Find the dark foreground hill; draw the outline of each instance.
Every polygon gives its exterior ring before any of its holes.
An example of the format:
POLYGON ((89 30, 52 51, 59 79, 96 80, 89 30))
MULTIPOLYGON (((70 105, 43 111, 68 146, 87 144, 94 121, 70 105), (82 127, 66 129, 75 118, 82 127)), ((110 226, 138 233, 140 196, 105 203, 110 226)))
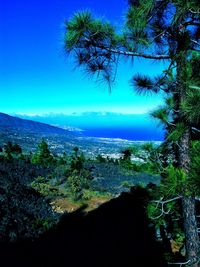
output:
POLYGON ((149 228, 145 210, 145 205, 146 191, 143 189, 135 189, 130 193, 123 193, 118 197, 102 205, 97 209, 85 215, 82 209, 70 214, 65 215, 55 229, 48 232, 35 242, 28 242, 9 245, 10 246, 1 245, 0 250, 2 254, 1 259, 1 266, 40 267, 94 267, 98 266, 105 267, 134 267, 146 267, 151 266, 158 267, 162 267, 166 266, 163 259, 163 252, 158 244, 154 239, 154 232, 149 228))

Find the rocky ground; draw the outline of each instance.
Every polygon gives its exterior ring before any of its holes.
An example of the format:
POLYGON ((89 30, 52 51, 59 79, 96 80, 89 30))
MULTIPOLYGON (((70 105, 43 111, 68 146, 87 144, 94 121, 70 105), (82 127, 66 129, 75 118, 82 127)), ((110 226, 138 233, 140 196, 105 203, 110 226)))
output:
POLYGON ((32 166, 27 163, 27 167, 21 166, 16 168, 15 163, 10 164, 8 163, 0 162, 0 241, 17 241, 26 238, 33 239, 37 237, 52 226, 56 221, 58 217, 56 213, 54 213, 51 206, 45 198, 36 191, 27 185, 33 177, 32 172, 36 173, 40 170, 37 169, 27 168, 32 166))
POLYGON ((120 193, 129 191, 132 186, 138 185, 145 186, 149 184, 150 183, 154 184, 158 184, 160 181, 160 176, 156 175, 153 175, 145 173, 139 173, 122 169, 120 166, 112 163, 97 163, 93 164, 92 163, 88 164, 88 166, 92 171, 92 173, 94 178, 92 182, 93 187, 100 190, 108 192, 115 195, 119 195, 120 193))

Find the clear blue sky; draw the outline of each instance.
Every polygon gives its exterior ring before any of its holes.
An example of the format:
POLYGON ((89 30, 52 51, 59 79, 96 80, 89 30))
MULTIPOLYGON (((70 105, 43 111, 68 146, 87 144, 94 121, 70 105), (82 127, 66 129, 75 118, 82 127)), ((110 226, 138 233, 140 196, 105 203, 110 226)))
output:
POLYGON ((141 96, 137 96, 129 85, 129 81, 135 72, 147 73, 151 75, 159 73, 163 67, 161 63, 149 62, 141 60, 137 61, 132 65, 128 63, 120 65, 116 82, 112 94, 108 94, 108 89, 105 84, 100 85, 91 80, 87 77, 78 69, 74 70, 73 59, 65 57, 63 49, 64 20, 70 18, 76 10, 90 9, 97 15, 105 17, 118 27, 123 23, 126 6, 126 0, 25 0, 7 0, 0 2, 0 95, 1 103, 0 112, 11 113, 26 113, 31 114, 50 113, 66 113, 90 111, 105 111, 131 113, 144 113, 153 108, 161 103, 161 98, 158 96, 147 97, 141 96))

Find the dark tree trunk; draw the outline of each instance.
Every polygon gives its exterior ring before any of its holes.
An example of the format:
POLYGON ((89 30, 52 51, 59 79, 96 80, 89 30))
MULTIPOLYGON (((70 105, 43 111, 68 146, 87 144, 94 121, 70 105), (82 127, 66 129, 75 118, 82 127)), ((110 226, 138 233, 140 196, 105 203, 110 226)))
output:
MULTIPOLYGON (((183 215, 184 227, 185 236, 186 256, 188 262, 189 260, 189 266, 196 267, 200 266, 197 262, 198 262, 199 250, 199 238, 197 228, 196 212, 195 205, 195 199, 193 196, 191 188, 189 188, 187 184, 186 184, 184 189, 182 202, 183 215)), ((186 128, 185 132, 183 135, 179 145, 179 165, 187 174, 189 171, 190 159, 189 155, 190 133, 190 129, 186 128)))
POLYGON ((184 224, 186 244, 186 252, 187 260, 189 260, 189 266, 196 267, 200 266, 197 262, 198 261, 199 247, 199 239, 197 229, 196 215, 195 208, 195 200, 193 197, 189 196, 188 197, 184 196, 182 200, 183 214, 184 224))
MULTIPOLYGON (((190 133, 190 128, 184 116, 181 111, 181 104, 184 100, 186 96, 187 92, 187 71, 186 67, 187 63, 187 46, 184 42, 185 39, 184 36, 178 42, 177 70, 177 80, 178 84, 177 89, 178 92, 176 96, 177 98, 177 104, 179 112, 177 119, 177 122, 181 122, 184 127, 184 132, 181 139, 178 143, 178 153, 177 164, 185 173, 189 173, 190 162, 190 158, 189 153, 191 136, 190 133)), ((183 189, 183 197, 182 202, 184 225, 185 239, 186 253, 187 261, 189 261, 189 266, 194 267, 199 267, 198 261, 199 251, 199 238, 197 229, 197 225, 195 205, 195 199, 193 196, 192 187, 191 189, 188 182, 183 189)))
MULTIPOLYGON (((192 190, 188 187, 187 183, 186 186, 183 190, 183 196, 182 203, 183 215, 184 227, 185 237, 186 253, 187 261, 189 261, 189 266, 196 267, 200 266, 197 262, 198 261, 199 251, 199 238, 197 228, 196 212, 195 207, 195 198, 193 197, 192 190)), ((190 158, 189 155, 190 133, 190 131, 187 127, 186 129, 179 144, 179 165, 187 174, 189 171, 190 158)))

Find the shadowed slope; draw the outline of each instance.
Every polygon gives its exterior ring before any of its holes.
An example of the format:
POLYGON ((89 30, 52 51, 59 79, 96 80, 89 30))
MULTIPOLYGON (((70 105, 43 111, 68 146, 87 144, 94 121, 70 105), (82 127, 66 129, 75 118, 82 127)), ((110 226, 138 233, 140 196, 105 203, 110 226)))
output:
POLYGON ((7 258, 4 266, 58 267, 65 266, 74 267, 85 266, 90 267, 100 266, 104 267, 109 266, 134 266, 138 267, 149 266, 159 267, 166 266, 163 261, 162 256, 162 252, 158 245, 153 238, 153 234, 149 228, 144 208, 146 195, 145 190, 139 189, 135 189, 130 193, 124 193, 119 197, 104 204, 97 209, 85 215, 81 209, 71 214, 64 216, 57 228, 49 232, 39 240, 33 243, 17 245, 9 249, 6 254, 4 253, 4 258, 7 258))

